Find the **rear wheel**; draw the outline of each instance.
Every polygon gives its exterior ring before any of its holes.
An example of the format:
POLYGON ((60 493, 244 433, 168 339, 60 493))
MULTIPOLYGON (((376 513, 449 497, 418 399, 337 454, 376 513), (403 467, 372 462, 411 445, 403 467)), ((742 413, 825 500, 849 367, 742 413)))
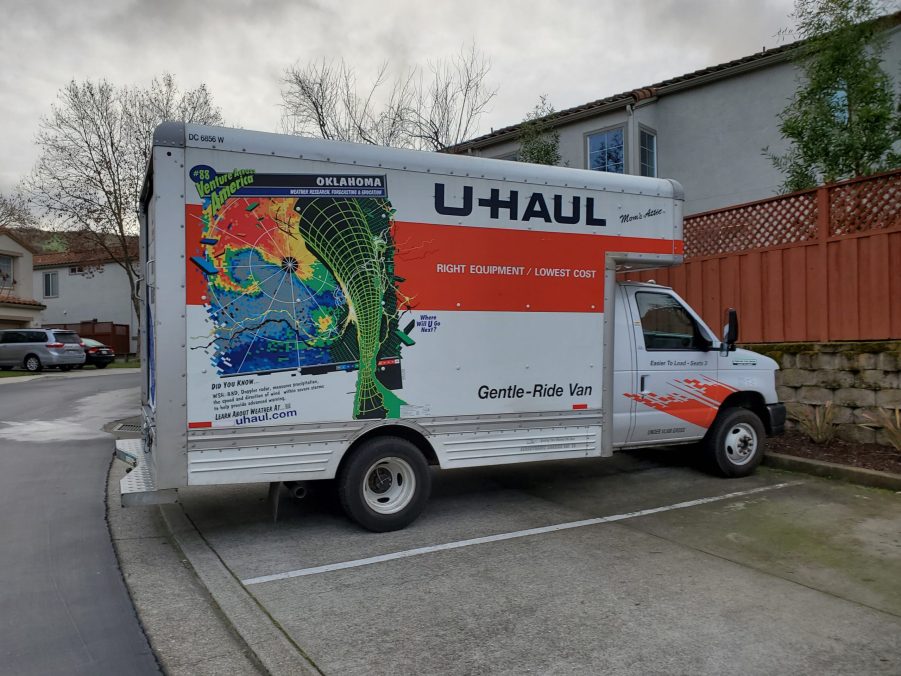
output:
POLYGON ((416 519, 422 511, 428 499, 430 491, 430 478, 428 466, 421 452, 413 443, 399 437, 379 437, 365 442, 356 449, 341 470, 338 479, 338 491, 342 507, 348 516, 366 529, 376 532, 383 532, 401 529, 416 519))
POLYGON ((27 356, 24 361, 24 366, 27 371, 32 372, 38 372, 42 370, 43 366, 39 358, 35 355, 32 354, 27 356))
POLYGON ((764 451, 765 430, 760 418, 752 411, 742 408, 734 408, 721 412, 703 440, 702 445, 709 464, 717 473, 727 477, 743 477, 751 474, 761 462, 764 451))

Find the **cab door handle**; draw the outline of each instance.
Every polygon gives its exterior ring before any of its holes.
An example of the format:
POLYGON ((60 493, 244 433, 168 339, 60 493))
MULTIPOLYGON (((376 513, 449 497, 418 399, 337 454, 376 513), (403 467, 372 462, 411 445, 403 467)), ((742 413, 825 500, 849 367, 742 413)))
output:
POLYGON ((644 393, 646 390, 646 383, 648 376, 649 375, 641 375, 640 378, 640 392, 644 393))

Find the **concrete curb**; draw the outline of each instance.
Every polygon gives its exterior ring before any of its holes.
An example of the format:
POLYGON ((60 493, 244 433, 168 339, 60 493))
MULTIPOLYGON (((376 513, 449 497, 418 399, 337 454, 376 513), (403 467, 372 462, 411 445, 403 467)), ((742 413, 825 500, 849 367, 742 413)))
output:
MULTIPOLYGON (((215 603, 211 595, 175 543, 159 511, 151 508, 122 508, 119 502, 119 483, 126 471, 125 464, 111 457, 106 486, 106 522, 122 576, 138 618, 163 673, 169 676, 195 676, 202 673, 266 674, 265 669, 215 603)), ((140 415, 106 424, 103 430, 109 432, 117 423, 140 421, 140 415)), ((111 432, 115 438, 135 438, 135 433, 111 432)))
POLYGON ((297 645, 293 643, 225 565, 215 552, 207 543, 184 512, 180 504, 160 505, 162 517, 173 538, 225 617, 267 671, 274 676, 284 675, 321 676, 321 673, 297 645))
POLYGON ((763 464, 773 468, 806 473, 816 476, 841 480, 865 486, 885 489, 895 491, 901 491, 901 475, 873 470, 853 467, 822 461, 775 453, 768 453, 764 455, 763 464))
POLYGON ((9 384, 22 383, 40 379, 57 378, 73 378, 94 377, 140 373, 141 368, 108 368, 104 369, 87 371, 51 372, 44 372, 34 375, 29 375, 15 376, 0 378, 0 385, 9 384))

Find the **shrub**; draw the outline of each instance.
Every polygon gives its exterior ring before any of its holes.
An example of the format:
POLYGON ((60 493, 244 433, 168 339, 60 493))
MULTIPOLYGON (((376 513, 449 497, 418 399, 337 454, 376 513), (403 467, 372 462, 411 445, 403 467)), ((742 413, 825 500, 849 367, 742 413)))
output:
POLYGON ((836 428, 834 421, 835 413, 832 402, 828 402, 823 406, 811 405, 795 405, 790 411, 789 416, 797 422, 802 430, 814 443, 827 445, 835 438, 836 428))
POLYGON ((868 412, 861 415, 870 422, 859 424, 863 427, 871 429, 883 429, 889 442, 894 449, 901 451, 901 408, 897 407, 893 410, 881 407, 874 412, 868 412))

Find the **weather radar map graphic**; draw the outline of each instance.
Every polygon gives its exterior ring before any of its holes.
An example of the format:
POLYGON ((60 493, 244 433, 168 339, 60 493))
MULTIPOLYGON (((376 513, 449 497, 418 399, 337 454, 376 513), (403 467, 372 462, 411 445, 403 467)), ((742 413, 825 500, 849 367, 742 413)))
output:
POLYGON ((413 326, 412 320, 404 331, 398 328, 405 301, 398 291, 394 268, 393 211, 383 176, 257 174, 250 169, 218 173, 208 166, 197 166, 189 174, 202 198, 202 208, 195 213, 195 238, 188 264, 201 271, 204 281, 200 298, 212 326, 208 336, 191 336, 193 349, 205 349, 221 377, 295 370, 305 375, 347 371, 357 372, 353 414, 355 418, 399 417, 402 400, 392 391, 401 388, 400 356, 402 347, 415 344, 408 334, 413 326))

